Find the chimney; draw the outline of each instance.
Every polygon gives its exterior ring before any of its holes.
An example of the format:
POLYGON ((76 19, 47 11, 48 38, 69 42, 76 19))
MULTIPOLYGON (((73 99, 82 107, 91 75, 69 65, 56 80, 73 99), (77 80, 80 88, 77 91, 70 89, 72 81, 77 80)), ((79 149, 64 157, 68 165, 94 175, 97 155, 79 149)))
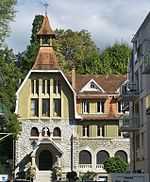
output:
POLYGON ((72 86, 74 90, 75 88, 76 84, 75 86, 76 80, 76 73, 75 66, 72 66, 72 86))

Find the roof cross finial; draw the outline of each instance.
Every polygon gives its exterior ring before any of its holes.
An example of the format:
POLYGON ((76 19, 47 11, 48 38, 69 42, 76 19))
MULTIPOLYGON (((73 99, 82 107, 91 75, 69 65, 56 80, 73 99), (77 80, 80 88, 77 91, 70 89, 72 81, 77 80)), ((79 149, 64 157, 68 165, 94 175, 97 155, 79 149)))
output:
POLYGON ((45 11, 45 16, 47 16, 48 4, 49 3, 44 3, 45 11))

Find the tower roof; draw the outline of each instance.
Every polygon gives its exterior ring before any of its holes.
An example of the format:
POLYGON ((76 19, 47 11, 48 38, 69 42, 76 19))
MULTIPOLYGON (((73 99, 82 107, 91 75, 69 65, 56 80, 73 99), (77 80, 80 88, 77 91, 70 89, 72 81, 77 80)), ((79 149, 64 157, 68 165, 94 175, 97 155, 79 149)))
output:
POLYGON ((40 36, 40 35, 43 36, 41 35, 46 35, 55 37, 55 34, 50 25, 49 20, 47 15, 45 16, 44 17, 43 22, 41 27, 38 33, 36 34, 40 36))
POLYGON ((39 51, 34 64, 32 68, 32 69, 39 70, 52 70, 59 69, 58 62, 57 58, 56 57, 55 52, 52 47, 40 47, 39 51))

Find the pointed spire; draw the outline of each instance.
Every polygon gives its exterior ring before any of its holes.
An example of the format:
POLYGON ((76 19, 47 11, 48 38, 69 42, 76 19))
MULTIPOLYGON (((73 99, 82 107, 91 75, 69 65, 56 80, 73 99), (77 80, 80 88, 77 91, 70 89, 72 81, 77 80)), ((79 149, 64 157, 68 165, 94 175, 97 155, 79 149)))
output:
POLYGON ((49 23, 49 21, 47 15, 45 15, 42 25, 39 32, 37 34, 40 40, 40 47, 34 64, 32 68, 32 69, 39 70, 54 70, 59 69, 58 61, 54 51, 53 48, 52 40, 55 38, 55 34, 52 29, 49 23))
POLYGON ((49 22, 47 14, 46 16, 45 14, 42 25, 38 33, 37 32, 37 36, 48 36, 54 38, 56 37, 54 32, 51 27, 49 22))

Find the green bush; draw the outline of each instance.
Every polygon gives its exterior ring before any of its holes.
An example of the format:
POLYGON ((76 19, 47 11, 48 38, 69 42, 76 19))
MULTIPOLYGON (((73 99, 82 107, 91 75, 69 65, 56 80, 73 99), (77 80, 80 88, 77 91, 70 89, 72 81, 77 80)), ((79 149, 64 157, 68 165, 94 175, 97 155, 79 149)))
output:
POLYGON ((117 157, 113 157, 108 159, 104 162, 104 169, 109 173, 123 173, 127 171, 128 167, 128 163, 120 158, 117 157))

